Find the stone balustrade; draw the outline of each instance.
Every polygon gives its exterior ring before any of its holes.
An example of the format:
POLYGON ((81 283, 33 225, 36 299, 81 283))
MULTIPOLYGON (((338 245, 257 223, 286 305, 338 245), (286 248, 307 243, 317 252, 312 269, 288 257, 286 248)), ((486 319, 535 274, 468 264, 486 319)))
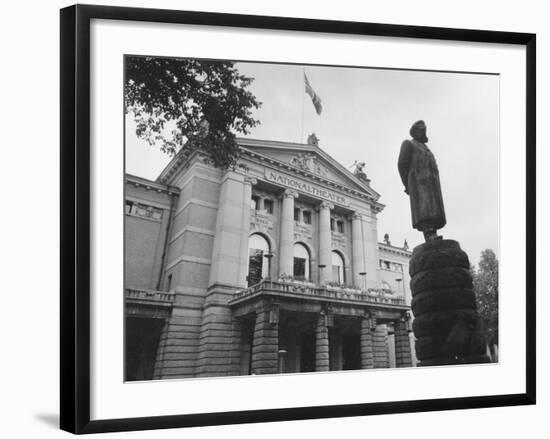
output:
POLYGON ((364 302, 365 304, 382 305, 395 305, 402 306, 406 305, 404 298, 400 297, 388 297, 387 290, 369 288, 365 290, 345 288, 340 288, 329 286, 317 286, 311 283, 305 283, 294 281, 276 281, 264 279, 257 284, 246 289, 237 291, 232 301, 244 298, 258 293, 264 291, 297 295, 305 295, 309 296, 343 301, 364 302))
POLYGON ((126 288, 125 291, 125 300, 130 301, 149 302, 153 304, 157 304, 160 305, 162 304, 171 305, 174 301, 175 294, 171 292, 166 292, 153 290, 149 290, 126 288))

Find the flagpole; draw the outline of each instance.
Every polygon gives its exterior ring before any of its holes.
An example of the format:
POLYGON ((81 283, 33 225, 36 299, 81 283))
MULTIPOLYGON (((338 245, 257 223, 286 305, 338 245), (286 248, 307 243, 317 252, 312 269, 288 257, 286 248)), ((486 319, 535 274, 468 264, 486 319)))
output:
MULTIPOLYGON (((319 96, 312 87, 310 83, 308 78, 305 73, 305 67, 303 72, 304 76, 305 92, 311 99, 313 105, 318 116, 320 116, 322 112, 322 102, 319 96)), ((317 131, 318 133, 321 126, 321 122, 320 120, 314 125, 318 128, 317 131)), ((303 136, 303 123, 304 115, 302 110, 302 138, 303 136)))

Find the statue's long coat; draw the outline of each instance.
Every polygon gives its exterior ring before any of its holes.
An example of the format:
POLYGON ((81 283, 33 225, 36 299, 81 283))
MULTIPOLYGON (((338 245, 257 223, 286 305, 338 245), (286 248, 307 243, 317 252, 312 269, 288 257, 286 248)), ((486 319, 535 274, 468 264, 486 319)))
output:
POLYGON ((446 220, 440 183, 438 168, 433 154, 424 143, 413 140, 405 140, 402 144, 398 161, 398 169, 404 186, 410 197, 410 201, 413 227, 419 230, 430 228, 440 229, 446 224, 446 220))

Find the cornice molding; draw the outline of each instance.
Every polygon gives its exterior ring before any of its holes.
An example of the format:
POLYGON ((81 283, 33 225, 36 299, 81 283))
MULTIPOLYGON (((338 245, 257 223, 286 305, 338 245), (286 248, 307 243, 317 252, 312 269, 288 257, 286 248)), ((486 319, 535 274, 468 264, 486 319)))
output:
MULTIPOLYGON (((336 189, 348 194, 367 201, 375 214, 381 212, 386 206, 377 201, 381 196, 375 190, 358 180, 355 176, 329 155, 317 146, 297 143, 239 138, 237 140, 241 153, 260 165, 267 163, 274 167, 325 185, 329 189, 336 189), (355 189, 317 174, 265 155, 247 148, 248 147, 267 147, 284 151, 300 151, 313 153, 324 159, 337 170, 361 189, 355 189)), ((157 184, 168 184, 180 170, 186 168, 195 157, 203 158, 203 162, 206 156, 204 152, 197 150, 187 150, 183 147, 164 169, 157 179, 157 184)))
POLYGON ((125 174, 125 183, 133 185, 137 187, 142 187, 148 190, 155 191, 159 193, 176 194, 180 192, 178 188, 153 181, 140 177, 129 174, 125 174))
POLYGON ((373 198, 377 199, 381 196, 372 187, 359 179, 331 156, 318 146, 286 142, 273 141, 253 139, 238 138, 237 142, 241 148, 251 148, 255 147, 264 148, 269 148, 273 150, 278 150, 284 152, 310 153, 321 158, 327 162, 341 174, 342 174, 356 185, 362 188, 365 192, 370 194, 373 198))
POLYGON ((261 165, 266 163, 274 167, 291 173, 299 177, 306 178, 326 185, 329 190, 337 189, 345 193, 355 196, 364 200, 368 201, 374 211, 379 212, 383 210, 385 205, 377 201, 379 195, 374 196, 365 191, 356 190, 337 182, 330 180, 319 175, 296 167, 288 163, 283 162, 274 158, 266 156, 257 152, 241 147, 241 150, 244 154, 249 156, 252 160, 261 165))
POLYGON ((405 249, 401 247, 397 247, 383 243, 379 242, 378 245, 379 250, 381 250, 385 251, 389 253, 398 254, 409 258, 412 257, 412 251, 406 250, 405 249))

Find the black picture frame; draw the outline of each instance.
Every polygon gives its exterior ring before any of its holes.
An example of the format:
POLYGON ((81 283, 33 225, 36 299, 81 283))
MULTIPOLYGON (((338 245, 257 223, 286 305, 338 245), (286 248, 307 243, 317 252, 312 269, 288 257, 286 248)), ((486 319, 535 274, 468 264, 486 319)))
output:
POLYGON ((134 8, 77 5, 61 9, 60 32, 60 67, 61 195, 61 280, 60 423, 62 429, 76 434, 152 429, 337 417, 536 404, 536 337, 535 294, 536 238, 535 234, 536 200, 535 146, 536 132, 536 38, 535 34, 321 20, 134 8), (525 393, 503 395, 325 406, 215 413, 188 414, 120 419, 90 420, 90 213, 90 23, 92 19, 122 20, 279 30, 348 34, 520 45, 526 47, 526 176, 526 295, 526 359, 525 393))

